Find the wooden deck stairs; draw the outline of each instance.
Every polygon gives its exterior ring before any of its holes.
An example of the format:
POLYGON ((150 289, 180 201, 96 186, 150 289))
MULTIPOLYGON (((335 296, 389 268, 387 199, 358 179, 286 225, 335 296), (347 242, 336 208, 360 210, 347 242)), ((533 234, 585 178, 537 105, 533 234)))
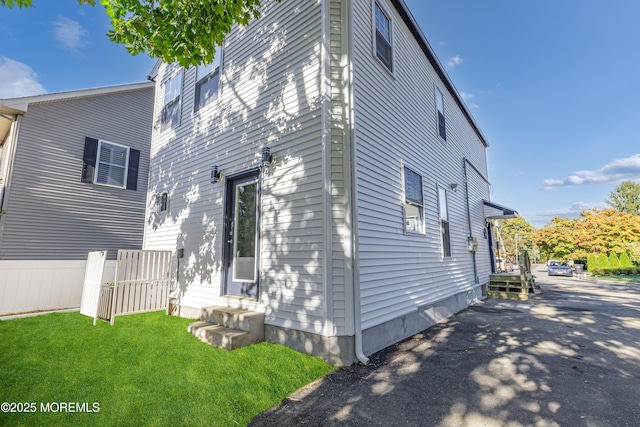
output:
POLYGON ((534 292, 536 287, 535 282, 535 278, 531 272, 531 263, 527 251, 521 251, 519 258, 519 272, 515 272, 511 274, 507 273, 490 274, 488 289, 488 297, 497 298, 517 300, 528 300, 534 292))
POLYGON ((231 350, 248 345, 264 341, 264 314, 236 308, 218 306, 204 307, 201 313, 200 320, 192 323, 188 325, 188 331, 201 340, 215 347, 231 350))

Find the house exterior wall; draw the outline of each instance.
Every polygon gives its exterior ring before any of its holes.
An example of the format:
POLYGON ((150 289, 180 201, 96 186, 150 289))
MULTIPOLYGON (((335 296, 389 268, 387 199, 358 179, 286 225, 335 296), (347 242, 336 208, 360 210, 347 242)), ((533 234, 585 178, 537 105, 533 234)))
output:
POLYGON ((117 249, 140 248, 142 244, 147 185, 150 133, 154 89, 150 86, 144 89, 30 104, 28 112, 21 117, 14 157, 4 196, 5 213, 0 219, 0 260, 85 260, 89 251, 109 249, 111 259, 115 259, 117 249), (84 143, 87 136, 121 144, 141 151, 138 179, 138 189, 134 191, 81 182, 84 143))
POLYGON ((323 16, 322 1, 264 2, 261 18, 244 27, 234 27, 223 44, 218 99, 197 112, 194 107, 195 69, 180 69, 176 66, 163 64, 159 69, 155 107, 151 175, 144 244, 145 249, 184 249, 184 257, 175 269, 182 312, 197 314, 202 307, 218 304, 236 306, 266 312, 265 323, 269 326, 323 335, 327 323, 325 214, 328 199, 323 185, 327 161, 323 146, 324 96, 325 84, 320 77, 325 53, 322 42, 323 16), (223 297, 222 264, 225 182, 211 183, 210 172, 214 164, 227 176, 260 167, 262 147, 269 147, 277 161, 261 171, 260 280, 258 300, 223 297), (163 101, 162 84, 178 72, 183 73, 180 125, 162 132, 158 123, 163 101), (169 206, 167 212, 157 212, 154 196, 168 192, 169 206))
MULTIPOLYGON (((485 146, 462 112, 390 1, 381 0, 377 2, 391 19, 393 62, 393 73, 375 56, 374 45, 373 0, 354 0, 353 54, 355 125, 355 164, 360 293, 363 330, 378 331, 364 336, 365 351, 373 352, 422 329, 424 324, 409 318, 424 308, 449 300, 454 301, 452 307, 443 311, 443 316, 465 303, 464 298, 457 303, 458 295, 474 292, 479 285, 474 279, 473 258, 467 247, 469 232, 463 158, 467 158, 486 176, 485 146), (425 225, 425 234, 408 233, 404 229, 403 166, 408 167, 422 176, 425 225), (438 191, 440 187, 447 191, 451 240, 451 257, 443 257, 439 216, 438 191), (446 122, 446 142, 438 135, 435 88, 443 92, 446 122), (395 325, 402 333, 389 335, 375 328, 398 319, 414 322, 414 327, 395 325), (459 184, 454 192, 449 185, 453 183, 459 184)), ((472 178, 469 197, 471 203, 473 235, 483 241, 484 218, 476 216, 482 199, 488 197, 488 184, 472 178)), ((480 279, 486 283, 488 276, 483 266, 480 279)), ((436 312, 431 319, 434 323, 440 316, 436 312)))
POLYGON ((425 328, 482 297, 481 288, 489 279, 488 247, 484 239, 483 199, 489 198, 485 144, 390 2, 379 1, 392 18, 394 70, 391 74, 373 54, 373 0, 265 1, 262 17, 246 27, 232 29, 223 46, 218 99, 203 110, 194 110, 195 70, 164 64, 159 68, 155 108, 155 126, 151 154, 151 172, 144 249, 184 249, 184 256, 174 268, 182 313, 197 316, 201 308, 212 305, 241 307, 266 312, 266 340, 280 342, 340 364, 353 362, 358 314, 353 311, 360 309, 366 355, 425 328), (267 145, 276 157, 276 164, 262 168, 260 289, 258 301, 225 297, 222 282, 225 184, 210 182, 210 169, 215 165, 228 176, 260 166, 260 150, 267 145), (422 175, 425 234, 405 234, 403 171, 405 165, 422 175), (161 132, 159 122, 163 100, 162 85, 177 73, 183 73, 180 125, 161 132), (437 189, 447 189, 452 256, 443 258, 437 189), (448 140, 440 140, 437 126, 436 87, 444 94, 448 140), (169 210, 159 213, 155 204, 157 194, 169 193, 169 210), (468 235, 478 238, 479 249, 474 258, 468 249, 468 235), (358 290, 361 298, 354 307, 358 290))

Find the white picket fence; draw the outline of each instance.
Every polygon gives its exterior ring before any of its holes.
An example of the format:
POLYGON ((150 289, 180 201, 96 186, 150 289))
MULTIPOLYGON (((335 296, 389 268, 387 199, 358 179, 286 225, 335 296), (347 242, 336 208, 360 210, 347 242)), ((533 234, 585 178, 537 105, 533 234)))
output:
MULTIPOLYGON (((87 268, 81 313, 94 317, 94 325, 97 318, 109 321, 113 324, 116 316, 160 310, 168 308, 170 288, 170 277, 171 251, 125 250, 119 250, 117 255, 115 279, 113 284, 100 283, 97 287, 95 279, 99 274, 100 252, 88 254, 87 268), (85 293, 88 299, 85 304, 85 293)), ((105 252, 102 261, 103 265, 106 258, 105 252)))

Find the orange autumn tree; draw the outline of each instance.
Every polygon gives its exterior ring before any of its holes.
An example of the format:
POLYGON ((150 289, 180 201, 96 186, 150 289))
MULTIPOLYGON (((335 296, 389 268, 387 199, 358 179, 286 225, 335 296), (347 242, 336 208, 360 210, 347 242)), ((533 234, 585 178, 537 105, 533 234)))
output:
POLYGON ((640 261, 638 252, 640 247, 640 216, 635 216, 612 209, 594 209, 582 211, 578 218, 572 219, 555 217, 550 223, 541 229, 533 236, 533 240, 540 250, 550 258, 567 259, 585 259, 591 254, 597 255, 602 254, 609 256, 612 252, 619 256, 624 253, 629 254, 636 261, 640 261))
POLYGON ((633 252, 633 247, 640 242, 640 216, 636 216, 613 209, 595 210, 582 211, 576 222, 575 236, 576 240, 576 248, 571 257, 584 259, 591 253, 609 255, 613 253, 619 256, 624 253, 633 252))
POLYGON ((575 227, 575 220, 561 217, 554 217, 546 226, 540 229, 531 236, 533 242, 548 259, 567 259, 571 253, 575 250, 575 241, 573 234, 575 227))

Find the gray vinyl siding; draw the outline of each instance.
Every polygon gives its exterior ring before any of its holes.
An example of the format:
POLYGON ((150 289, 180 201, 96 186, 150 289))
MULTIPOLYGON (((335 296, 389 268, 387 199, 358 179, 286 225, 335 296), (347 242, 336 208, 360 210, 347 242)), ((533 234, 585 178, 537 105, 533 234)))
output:
POLYGON ((2 219, 2 233, 0 237, 0 260, 84 260, 90 250, 109 250, 109 259, 115 259, 117 249, 141 249, 142 243, 145 208, 154 88, 31 104, 21 121, 19 135, 6 198, 6 213, 2 219), (135 191, 85 183, 81 182, 85 136, 129 146, 141 152, 137 186, 135 191))
POLYGON ((219 99, 198 111, 194 111, 195 68, 184 70, 180 126, 160 133, 159 118, 162 107, 162 83, 179 69, 175 64, 161 66, 158 78, 152 153, 151 180, 144 247, 150 249, 185 249, 185 257, 181 262, 178 282, 181 290, 181 304, 195 308, 216 304, 236 304, 266 312, 266 324, 318 333, 323 332, 326 317, 323 275, 324 250, 322 121, 321 106, 321 45, 322 15, 321 2, 305 0, 279 2, 268 1, 263 4, 262 17, 245 27, 235 27, 227 37, 223 47, 219 99), (269 146, 278 162, 262 171, 261 256, 259 302, 222 297, 222 260, 225 183, 210 183, 210 168, 216 164, 226 176, 258 167, 263 146, 269 146), (154 196, 163 192, 169 193, 169 211, 158 213, 154 205, 154 196))
MULTIPOLYGON (((372 0, 354 0, 354 73, 356 170, 358 217, 358 231, 362 324, 363 330, 411 312, 420 306, 436 302, 472 287, 474 283, 472 258, 467 248, 469 231, 464 186, 463 158, 467 157, 479 167, 486 167, 484 146, 427 59, 391 4, 380 0, 380 4, 391 14, 394 73, 390 73, 373 54, 372 0), (402 183, 403 165, 422 175, 425 224, 425 235, 405 233, 403 212, 404 194, 402 183), (447 189, 452 257, 443 257, 438 209, 438 185, 447 189), (447 137, 446 143, 438 135, 435 96, 436 85, 444 94, 447 137), (458 183, 457 192, 450 189, 451 183, 458 183)), ((471 191, 485 193, 476 186, 470 186, 471 191)), ((471 198, 475 203, 479 196, 474 193, 471 198)), ((483 219, 473 218, 482 225, 483 219)))

